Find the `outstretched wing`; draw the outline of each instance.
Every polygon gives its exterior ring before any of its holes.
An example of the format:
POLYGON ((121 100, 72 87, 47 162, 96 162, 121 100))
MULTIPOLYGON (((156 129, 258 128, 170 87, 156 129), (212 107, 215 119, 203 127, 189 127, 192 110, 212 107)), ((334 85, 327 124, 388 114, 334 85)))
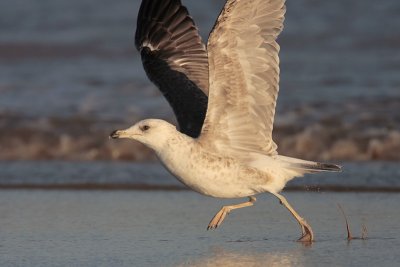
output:
POLYGON ((206 146, 210 145, 220 153, 245 159, 252 152, 268 155, 275 155, 277 146, 272 139, 272 133, 276 102, 279 86, 279 46, 276 41, 277 35, 282 31, 285 11, 285 0, 228 0, 215 25, 208 42, 208 49, 210 73, 210 86, 208 110, 199 141, 206 146))
POLYGON ((144 68, 149 78, 162 92, 172 107, 177 118, 181 131, 189 136, 197 137, 201 130, 207 108, 208 80, 208 60, 205 46, 202 42, 197 29, 186 8, 182 5, 180 0, 143 0, 138 15, 135 39, 136 47, 140 51, 144 68))

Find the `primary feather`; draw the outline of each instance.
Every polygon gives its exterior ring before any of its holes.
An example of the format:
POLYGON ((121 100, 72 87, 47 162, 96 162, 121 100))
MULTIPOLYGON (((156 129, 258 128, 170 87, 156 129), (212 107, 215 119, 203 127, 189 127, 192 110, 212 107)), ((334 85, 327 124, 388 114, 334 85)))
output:
POLYGON ((158 87, 170 104, 177 118, 181 132, 196 138, 200 133, 206 113, 208 88, 208 62, 206 49, 196 27, 187 10, 179 0, 143 0, 139 12, 135 40, 136 46, 141 55, 144 68, 149 79, 158 87))

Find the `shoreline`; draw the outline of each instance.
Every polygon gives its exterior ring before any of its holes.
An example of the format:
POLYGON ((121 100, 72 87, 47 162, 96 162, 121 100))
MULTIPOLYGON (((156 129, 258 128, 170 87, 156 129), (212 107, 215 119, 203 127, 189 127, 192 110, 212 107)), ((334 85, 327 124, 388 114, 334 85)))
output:
MULTIPOLYGON (((0 184, 0 190, 34 190, 55 191, 59 190, 66 191, 137 191, 193 191, 187 187, 176 185, 159 185, 140 183, 141 184, 103 183, 73 183, 53 184, 49 183, 47 184, 26 183, 22 184, 0 184)), ((310 186, 289 186, 284 188, 283 192, 323 192, 346 193, 400 193, 400 187, 381 186, 379 187, 357 186, 324 185, 314 185, 310 186)))

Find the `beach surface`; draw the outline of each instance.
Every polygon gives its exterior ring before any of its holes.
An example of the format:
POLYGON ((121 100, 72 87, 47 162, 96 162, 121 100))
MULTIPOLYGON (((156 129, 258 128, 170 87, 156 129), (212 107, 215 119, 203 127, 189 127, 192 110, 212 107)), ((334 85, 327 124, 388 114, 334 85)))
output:
POLYGON ((294 207, 312 226, 317 240, 310 247, 294 241, 300 236, 299 225, 271 194, 259 194, 255 206, 233 211, 227 218, 221 227, 213 231, 205 231, 209 221, 223 205, 240 203, 246 199, 216 199, 203 196, 187 189, 168 173, 160 164, 148 163, 109 162, 3 161, 0 166, 0 266, 323 266, 391 266, 400 259, 400 214, 397 209, 400 198, 400 170, 396 162, 364 162, 356 163, 342 162, 344 172, 310 175, 290 181, 283 193, 294 207), (366 240, 355 239, 348 243, 344 218, 338 208, 340 203, 347 215, 353 235, 360 238, 364 224, 367 230, 366 240))
POLYGON ((220 228, 213 231, 206 231, 206 226, 213 215, 221 206, 241 201, 213 199, 188 191, 171 192, 163 191, 117 191, 0 190, 1 207, 0 266, 391 266, 400 259, 400 214, 398 210, 400 194, 369 193, 285 192, 285 196, 313 227, 316 240, 310 247, 294 241, 299 237, 299 228, 297 224, 275 198, 267 194, 259 195, 256 206, 232 212, 220 228), (345 209, 354 236, 360 237, 363 223, 368 231, 366 240, 347 241, 344 219, 337 207, 338 202, 345 209))

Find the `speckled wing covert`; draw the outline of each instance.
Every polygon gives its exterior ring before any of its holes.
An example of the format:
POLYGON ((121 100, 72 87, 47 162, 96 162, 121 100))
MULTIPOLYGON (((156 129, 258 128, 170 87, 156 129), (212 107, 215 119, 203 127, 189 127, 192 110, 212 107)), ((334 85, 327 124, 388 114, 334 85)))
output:
POLYGON ((200 37, 197 29, 186 8, 182 5, 180 0, 143 0, 139 11, 135 41, 136 47, 140 52, 144 68, 149 78, 162 92, 172 107, 179 123, 180 131, 192 137, 197 137, 200 133, 206 113, 208 89, 208 62, 206 49, 200 37))
POLYGON ((239 158, 245 158, 252 152, 268 155, 276 155, 277 146, 272 139, 272 133, 276 102, 279 89, 279 46, 276 41, 278 35, 282 31, 285 11, 285 0, 228 0, 215 25, 208 42, 208 52, 210 73, 209 104, 205 121, 199 141, 206 146, 211 146, 221 153, 239 158))

